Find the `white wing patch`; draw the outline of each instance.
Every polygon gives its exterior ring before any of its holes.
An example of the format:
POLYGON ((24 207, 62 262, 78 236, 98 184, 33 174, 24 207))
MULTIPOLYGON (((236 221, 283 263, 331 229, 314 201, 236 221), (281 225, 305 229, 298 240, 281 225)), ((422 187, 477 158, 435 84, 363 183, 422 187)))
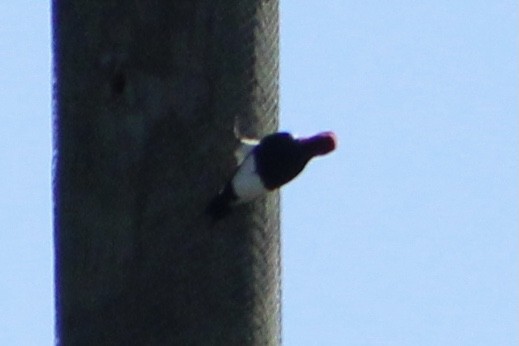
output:
POLYGON ((234 176, 232 182, 234 190, 238 198, 238 204, 248 202, 267 192, 267 190, 264 186, 259 176, 256 171, 256 165, 254 155, 249 154, 245 159, 234 176))
POLYGON ((236 150, 234 154, 237 162, 237 166, 241 165, 244 160, 259 143, 259 141, 254 139, 243 138, 245 139, 241 139, 241 144, 236 150))

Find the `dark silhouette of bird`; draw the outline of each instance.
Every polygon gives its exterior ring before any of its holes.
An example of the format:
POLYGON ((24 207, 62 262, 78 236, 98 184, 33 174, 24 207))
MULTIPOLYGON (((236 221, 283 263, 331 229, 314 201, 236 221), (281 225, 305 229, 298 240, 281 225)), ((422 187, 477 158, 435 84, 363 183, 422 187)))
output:
POLYGON ((284 132, 267 135, 260 141, 244 140, 242 146, 237 154, 238 166, 234 174, 215 197, 211 200, 206 210, 214 221, 221 219, 230 213, 234 206, 249 202, 266 193, 281 187, 296 177, 313 157, 328 154, 336 148, 337 144, 336 136, 331 132, 323 132, 311 137, 303 138, 294 138, 290 133, 284 132))

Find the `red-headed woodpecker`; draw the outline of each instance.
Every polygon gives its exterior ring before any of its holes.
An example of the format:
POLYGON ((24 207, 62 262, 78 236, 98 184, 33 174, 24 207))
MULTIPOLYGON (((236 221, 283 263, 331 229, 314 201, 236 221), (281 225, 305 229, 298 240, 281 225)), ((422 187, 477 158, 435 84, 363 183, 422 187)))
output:
POLYGON ((240 155, 237 155, 238 167, 230 180, 218 194, 211 200, 206 212, 215 220, 219 220, 228 214, 233 206, 251 201, 263 194, 278 188, 295 178, 313 157, 327 154, 336 148, 337 142, 335 135, 331 132, 324 132, 308 138, 294 138, 291 134, 284 132, 267 135, 260 142, 254 141, 243 141, 240 155))

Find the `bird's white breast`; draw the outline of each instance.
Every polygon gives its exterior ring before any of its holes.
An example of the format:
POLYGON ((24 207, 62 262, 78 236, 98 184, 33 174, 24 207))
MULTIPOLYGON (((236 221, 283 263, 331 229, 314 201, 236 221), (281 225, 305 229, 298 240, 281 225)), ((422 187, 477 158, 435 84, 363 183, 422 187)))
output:
POLYGON ((253 154, 249 154, 245 159, 239 168, 232 181, 233 187, 238 199, 237 203, 243 203, 248 202, 267 192, 259 176, 256 171, 256 163, 253 154))

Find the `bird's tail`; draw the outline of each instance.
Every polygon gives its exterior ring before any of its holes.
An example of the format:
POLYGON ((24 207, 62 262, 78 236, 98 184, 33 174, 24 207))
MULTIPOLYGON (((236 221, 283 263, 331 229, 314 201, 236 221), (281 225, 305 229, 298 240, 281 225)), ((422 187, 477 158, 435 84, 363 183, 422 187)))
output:
POLYGON ((237 198, 230 183, 228 183, 223 190, 220 191, 210 202, 206 209, 206 213, 215 221, 222 219, 226 216, 231 213, 232 208, 231 207, 232 202, 237 199, 237 198))

